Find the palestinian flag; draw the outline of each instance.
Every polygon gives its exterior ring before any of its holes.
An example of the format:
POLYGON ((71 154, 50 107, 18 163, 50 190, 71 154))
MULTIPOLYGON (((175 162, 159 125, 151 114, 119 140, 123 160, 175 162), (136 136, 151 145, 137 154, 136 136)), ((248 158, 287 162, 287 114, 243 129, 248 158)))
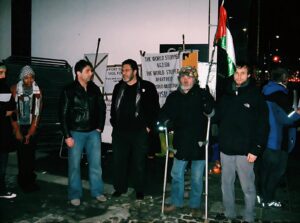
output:
POLYGON ((228 71, 228 75, 230 76, 234 74, 235 70, 235 64, 236 64, 234 47, 233 42, 233 40, 230 32, 228 28, 227 27, 227 13, 225 9, 222 4, 220 8, 219 15, 219 21, 214 43, 214 44, 219 46, 226 51, 227 55, 228 71))

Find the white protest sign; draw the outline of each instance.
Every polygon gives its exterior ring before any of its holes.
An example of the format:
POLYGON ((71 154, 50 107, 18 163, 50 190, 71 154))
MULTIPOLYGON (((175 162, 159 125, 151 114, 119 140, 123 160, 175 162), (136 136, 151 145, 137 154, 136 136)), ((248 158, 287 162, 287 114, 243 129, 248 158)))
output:
POLYGON ((104 98, 106 106, 106 117, 104 131, 102 133, 102 142, 109 143, 113 142, 112 141, 111 135, 112 131, 112 127, 110 123, 110 115, 111 105, 112 95, 105 95, 104 98))
POLYGON ((148 54, 147 53, 141 57, 142 69, 143 79, 151 82, 155 85, 159 95, 159 100, 161 107, 165 102, 166 98, 170 92, 176 90, 178 86, 178 82, 177 78, 179 69, 181 65, 179 52, 168 52, 170 53, 148 54))
POLYGON ((121 72, 122 68, 121 65, 109 65, 111 66, 107 66, 105 79, 104 92, 108 94, 112 94, 114 87, 122 78, 122 76, 121 72))
MULTIPOLYGON (((209 67, 209 63, 204 63, 200 62, 202 63, 198 63, 198 76, 199 84, 201 88, 206 88, 207 79, 208 75, 209 67)), ((208 84, 211 95, 216 99, 216 64, 213 64, 211 70, 208 81, 208 84)))

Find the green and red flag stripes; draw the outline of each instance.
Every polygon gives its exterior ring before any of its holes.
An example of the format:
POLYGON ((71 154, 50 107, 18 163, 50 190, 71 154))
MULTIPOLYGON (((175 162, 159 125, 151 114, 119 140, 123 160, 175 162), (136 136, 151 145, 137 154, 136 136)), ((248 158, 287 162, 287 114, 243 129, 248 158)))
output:
POLYGON ((226 51, 227 55, 228 71, 228 75, 230 76, 234 74, 235 70, 235 64, 236 64, 234 47, 233 42, 233 40, 230 32, 228 28, 227 27, 227 13, 225 9, 222 4, 220 7, 219 16, 219 21, 217 31, 215 37, 214 44, 218 45, 219 46, 226 51))

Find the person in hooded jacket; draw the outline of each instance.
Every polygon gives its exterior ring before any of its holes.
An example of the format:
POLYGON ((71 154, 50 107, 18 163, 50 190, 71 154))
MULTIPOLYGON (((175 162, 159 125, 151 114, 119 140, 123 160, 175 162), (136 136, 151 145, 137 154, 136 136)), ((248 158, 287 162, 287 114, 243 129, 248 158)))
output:
POLYGON ((266 144, 269 129, 268 120, 268 109, 263 96, 250 78, 250 68, 248 64, 244 63, 237 63, 235 72, 217 106, 215 118, 219 126, 219 139, 221 163, 222 167, 221 185, 223 200, 223 205, 226 213, 217 215, 217 220, 224 220, 225 218, 232 219, 236 218, 235 197, 234 191, 235 187, 236 171, 244 194, 245 206, 243 215, 244 221, 250 222, 254 222, 254 210, 256 199, 255 176, 253 168, 257 157, 262 153, 266 144))
POLYGON ((165 212, 168 213, 172 212, 179 208, 183 207, 184 203, 184 180, 185 170, 189 162, 191 162, 191 190, 189 194, 189 206, 192 211, 192 215, 201 216, 201 212, 200 209, 203 184, 203 174, 205 166, 205 153, 206 135, 208 118, 214 115, 214 99, 208 91, 201 89, 198 83, 198 74, 196 68, 188 66, 180 69, 178 78, 179 82, 179 86, 177 90, 173 92, 167 97, 166 101, 161 110, 159 119, 161 123, 166 123, 167 120, 170 126, 171 125, 174 132, 173 142, 173 146, 176 151, 171 172, 172 179, 171 196, 171 204, 165 207, 165 212))
POLYGON ((294 125, 296 121, 300 119, 300 107, 295 110, 292 107, 292 101, 289 99, 287 85, 288 71, 283 68, 279 67, 271 70, 271 75, 272 79, 263 87, 263 93, 267 102, 269 111, 269 117, 270 131, 269 133, 267 147, 263 154, 262 158, 260 171, 261 175, 261 194, 262 206, 275 207, 281 207, 282 205, 280 201, 275 200, 275 193, 280 180, 284 174, 286 169, 288 158, 288 153, 290 153, 295 146, 296 138, 296 129, 294 125))

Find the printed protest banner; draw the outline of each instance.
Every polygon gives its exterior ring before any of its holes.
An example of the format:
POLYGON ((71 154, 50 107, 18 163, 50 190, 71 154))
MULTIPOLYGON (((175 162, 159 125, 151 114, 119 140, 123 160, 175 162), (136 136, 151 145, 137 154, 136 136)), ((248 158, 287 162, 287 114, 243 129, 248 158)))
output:
POLYGON ((168 52, 170 53, 165 53, 151 54, 147 53, 141 57, 142 71, 143 79, 151 82, 155 85, 159 95, 159 100, 161 107, 165 102, 166 98, 170 92, 176 90, 178 86, 178 82, 177 78, 179 69, 181 65, 180 58, 180 52, 168 52))

